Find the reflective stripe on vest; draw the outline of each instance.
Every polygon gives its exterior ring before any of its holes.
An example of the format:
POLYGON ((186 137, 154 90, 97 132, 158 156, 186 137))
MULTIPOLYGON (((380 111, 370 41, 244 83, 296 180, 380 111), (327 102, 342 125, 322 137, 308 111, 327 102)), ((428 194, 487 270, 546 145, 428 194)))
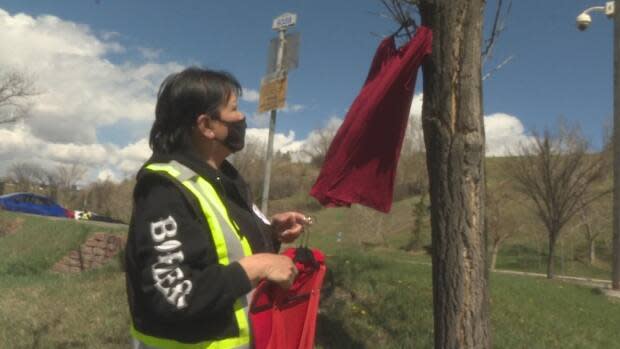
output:
MULTIPOLYGON (((192 170, 176 161, 165 163, 149 164, 145 168, 150 171, 163 173, 179 182, 184 187, 197 199, 210 230, 214 242, 219 264, 226 265, 252 254, 251 248, 246 238, 238 234, 239 229, 236 223, 231 220, 225 205, 211 184, 192 170)), ((223 349, 250 348, 250 330, 248 314, 248 307, 249 301, 248 297, 242 297, 235 302, 234 310, 239 332, 238 337, 189 344, 167 339, 150 336, 139 332, 132 324, 130 331, 133 337, 147 346, 158 348, 191 349, 223 349)))

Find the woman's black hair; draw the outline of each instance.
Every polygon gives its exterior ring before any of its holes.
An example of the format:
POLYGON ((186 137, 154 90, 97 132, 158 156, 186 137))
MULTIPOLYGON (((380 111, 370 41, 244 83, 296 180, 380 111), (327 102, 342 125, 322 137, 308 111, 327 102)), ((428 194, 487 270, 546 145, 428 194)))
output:
POLYGON ((152 150, 157 153, 164 154, 169 154, 176 151, 188 149, 191 144, 191 132, 198 116, 202 114, 206 114, 213 119, 219 119, 219 108, 225 105, 234 93, 238 98, 242 92, 241 86, 237 79, 228 72, 211 70, 194 67, 190 67, 180 72, 169 75, 161 84, 158 94, 155 112, 155 120, 150 132, 149 143, 152 150))

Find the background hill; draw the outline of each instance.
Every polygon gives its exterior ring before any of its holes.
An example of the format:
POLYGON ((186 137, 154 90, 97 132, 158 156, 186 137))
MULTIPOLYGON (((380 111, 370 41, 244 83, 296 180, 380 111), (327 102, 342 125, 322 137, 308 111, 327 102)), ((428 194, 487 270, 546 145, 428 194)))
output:
MULTIPOLYGON (((414 195, 397 202, 388 216, 360 207, 310 210, 310 200, 298 194, 272 202, 272 208, 302 205, 317 220, 310 230, 310 245, 326 251, 331 277, 326 284, 318 322, 317 344, 324 348, 373 348, 432 347, 432 295, 430 259, 423 248, 431 243, 427 214, 416 220, 416 207, 428 205, 428 200, 414 195), (418 247, 410 251, 404 249, 412 238, 416 224, 420 235, 418 247)), ((126 234, 126 226, 100 225, 90 223, 0 212, 1 237, 0 242, 0 308, 0 344, 8 348, 120 348, 129 342, 128 330, 129 320, 120 255, 102 268, 77 274, 58 274, 50 271, 52 265, 96 232, 104 231, 120 235, 126 234)), ((595 288, 522 276, 491 273, 491 310, 495 348, 611 348, 619 344, 620 303, 605 297, 595 288)), ((497 267, 531 271, 544 271, 545 255, 545 239, 540 237, 541 229, 517 202, 510 209, 527 223, 521 231, 506 241, 498 256, 497 267)), ((597 245, 599 260, 595 265, 588 265, 584 240, 576 229, 562 238, 562 252, 558 257, 558 273, 603 278, 609 275, 609 249, 603 237, 597 245)), ((499 163, 489 162, 490 175, 503 166, 499 163)))

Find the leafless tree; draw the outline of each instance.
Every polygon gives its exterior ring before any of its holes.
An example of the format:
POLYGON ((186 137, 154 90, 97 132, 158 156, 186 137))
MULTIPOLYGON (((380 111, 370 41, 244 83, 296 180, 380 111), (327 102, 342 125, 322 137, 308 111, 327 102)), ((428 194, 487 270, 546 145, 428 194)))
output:
POLYGON ((79 181, 83 179, 87 171, 87 170, 84 166, 77 164, 73 164, 69 165, 60 165, 56 167, 55 172, 59 186, 64 189, 70 189, 74 187, 79 181))
POLYGON ((62 204, 68 207, 80 207, 76 206, 79 193, 76 187, 79 181, 83 179, 87 171, 87 170, 84 166, 77 164, 65 165, 67 164, 60 164, 51 173, 54 175, 57 189, 57 195, 56 199, 62 204))
POLYGON ((428 207, 425 199, 426 195, 420 195, 416 203, 415 202, 412 206, 413 226, 411 228, 411 235, 409 240, 403 248, 406 251, 414 251, 422 247, 422 232, 424 227, 428 224, 427 222, 429 213, 428 212, 428 207))
POLYGON ((22 73, 15 71, 4 71, 0 73, 0 124, 5 124, 14 122, 26 116, 28 108, 28 99, 37 94, 32 79, 22 73))
POLYGON ((490 266, 490 270, 495 270, 499 249, 504 242, 518 233, 521 228, 522 217, 518 217, 514 211, 514 207, 511 210, 510 206, 514 206, 514 201, 512 194, 508 191, 509 187, 509 182, 506 179, 493 188, 487 188, 486 205, 488 239, 491 244, 491 249, 490 253, 491 257, 490 266))
POLYGON ((330 146, 331 142, 335 136, 338 130, 338 126, 336 122, 330 122, 325 127, 312 131, 308 137, 308 141, 306 142, 301 150, 302 154, 310 158, 311 163, 319 167, 321 166, 324 161, 330 146))
POLYGON ((39 186, 43 184, 44 174, 45 170, 40 166, 36 164, 27 162, 19 162, 13 164, 8 168, 7 173, 9 179, 15 183, 17 191, 31 191, 35 186, 39 186))
POLYGON ((596 242, 605 231, 605 228, 611 226, 611 218, 608 213, 610 209, 609 205, 596 205, 596 202, 591 205, 586 205, 582 201, 581 207, 578 213, 578 223, 574 228, 583 232, 585 238, 588 245, 588 261, 591 266, 596 262, 596 242))
POLYGON ((43 191, 54 200, 58 199, 58 193, 61 178, 58 172, 44 167, 35 163, 29 162, 22 162, 18 163, 15 163, 8 168, 8 175, 11 180, 16 183, 17 189, 19 191, 43 191))
POLYGON ((588 146, 578 127, 570 127, 560 124, 559 131, 553 135, 548 129, 541 135, 534 132, 534 143, 521 145, 514 160, 510 162, 507 168, 507 175, 513 179, 517 190, 522 193, 533 202, 534 211, 546 228, 548 236, 548 251, 547 278, 554 278, 554 257, 556 243, 566 223, 585 207, 609 191, 596 188, 597 183, 605 176, 604 158, 601 153, 588 154, 588 146))
POLYGON ((262 189, 266 154, 266 143, 256 139, 247 139, 243 150, 234 154, 231 158, 231 162, 234 164, 235 168, 239 171, 250 187, 252 192, 255 197, 259 197, 262 189))

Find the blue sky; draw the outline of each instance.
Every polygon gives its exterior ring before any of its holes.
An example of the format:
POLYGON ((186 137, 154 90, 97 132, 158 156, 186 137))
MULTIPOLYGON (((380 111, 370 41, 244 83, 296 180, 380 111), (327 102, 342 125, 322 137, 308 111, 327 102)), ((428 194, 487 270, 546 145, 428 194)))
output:
MULTIPOLYGON (((222 2, 191 0, 168 1, 122 0, 5 0, 0 5, 0 48, 4 54, 0 66, 28 71, 39 84, 42 94, 32 101, 32 117, 23 124, 0 129, 0 158, 5 166, 17 157, 30 158, 44 157, 49 164, 78 162, 92 168, 91 178, 106 174, 117 178, 130 174, 148 153, 144 139, 150 127, 157 86, 168 73, 193 65, 228 70, 238 78, 247 91, 240 107, 247 115, 254 135, 265 136, 267 122, 265 115, 256 115, 256 92, 266 68, 268 41, 277 34, 271 30, 272 19, 286 11, 298 13, 298 26, 293 30, 301 33, 300 67, 290 73, 287 100, 289 108, 278 113, 279 146, 295 150, 310 140, 313 131, 343 117, 362 85, 375 49, 382 36, 395 29, 395 25, 380 14, 385 12, 379 0, 302 1, 269 0, 258 2, 235 0, 222 2)), ((511 55, 515 58, 485 81, 484 102, 490 153, 501 154, 498 145, 526 139, 529 130, 552 126, 559 116, 579 124, 595 147, 600 147, 604 123, 610 122, 612 113, 612 21, 599 14, 593 15, 593 24, 585 33, 575 30, 575 17, 588 6, 602 5, 604 1, 554 0, 515 0, 503 32, 486 67, 485 72, 511 55)), ((487 24, 492 17, 495 1, 488 1, 487 24)), ((414 101, 414 110, 421 100, 418 96, 414 101)))

